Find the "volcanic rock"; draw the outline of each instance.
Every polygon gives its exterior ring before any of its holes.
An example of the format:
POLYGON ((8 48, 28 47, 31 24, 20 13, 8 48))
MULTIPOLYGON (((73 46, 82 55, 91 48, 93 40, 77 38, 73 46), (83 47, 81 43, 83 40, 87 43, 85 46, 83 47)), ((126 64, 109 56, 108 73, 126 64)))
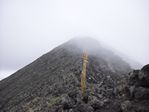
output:
POLYGON ((148 112, 149 108, 148 103, 148 89, 145 87, 148 87, 147 79, 143 77, 149 77, 146 67, 140 71, 136 72, 132 72, 127 75, 132 70, 129 65, 118 56, 111 51, 102 47, 102 45, 95 40, 90 38, 85 38, 81 39, 73 39, 61 45, 44 55, 40 57, 36 60, 0 82, 0 111, 3 112, 135 112, 148 112), (87 86, 86 93, 87 101, 85 101, 80 88, 80 77, 82 69, 82 56, 85 51, 88 55, 89 59, 88 58, 87 73, 87 86), (140 77, 140 73, 144 75, 140 77), (134 86, 134 89, 129 89, 134 86), (142 82, 146 79, 145 83, 142 82), (131 108, 131 110, 127 109, 131 108))

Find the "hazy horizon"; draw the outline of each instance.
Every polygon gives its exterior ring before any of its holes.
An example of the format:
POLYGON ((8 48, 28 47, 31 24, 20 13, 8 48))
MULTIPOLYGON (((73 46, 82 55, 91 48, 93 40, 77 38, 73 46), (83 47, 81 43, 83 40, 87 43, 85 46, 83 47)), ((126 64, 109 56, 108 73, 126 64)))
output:
POLYGON ((48 52, 59 45, 73 38, 78 37, 89 37, 94 38, 99 41, 111 47, 121 53, 127 56, 131 59, 143 65, 148 64, 149 60, 148 56, 149 56, 148 44, 149 40, 149 1, 147 0, 104 0, 100 1, 96 0, 95 1, 87 0, 77 0, 73 1, 69 0, 30 0, 1 0, 0 3, 0 54, 1 52, 0 61, 0 79, 2 79, 30 63, 36 59, 40 56, 48 52))

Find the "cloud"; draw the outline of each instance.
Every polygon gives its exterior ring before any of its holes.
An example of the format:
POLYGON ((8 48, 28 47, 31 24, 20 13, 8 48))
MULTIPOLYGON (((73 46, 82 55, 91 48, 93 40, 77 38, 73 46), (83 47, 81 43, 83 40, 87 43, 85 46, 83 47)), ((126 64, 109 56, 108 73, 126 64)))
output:
POLYGON ((93 0, 95 1, 87 0, 77 0, 73 1, 69 0, 31 0, 1 0, 0 3, 0 51, 1 55, 0 60, 0 69, 18 69, 28 64, 43 54, 49 51, 55 47, 70 39, 74 37, 81 36, 87 36, 92 37, 107 44, 111 46, 117 50, 127 55, 131 58, 143 64, 149 63, 148 55, 149 55, 148 49, 149 33, 148 31, 149 27, 149 8, 148 6, 149 2, 146 0, 99 0, 93 0))

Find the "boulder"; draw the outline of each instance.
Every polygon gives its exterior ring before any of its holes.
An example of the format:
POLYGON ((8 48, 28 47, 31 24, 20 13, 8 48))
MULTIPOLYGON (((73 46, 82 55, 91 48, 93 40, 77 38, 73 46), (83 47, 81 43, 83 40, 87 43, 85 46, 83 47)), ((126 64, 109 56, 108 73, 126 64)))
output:
POLYGON ((121 103, 121 108, 123 112, 129 112, 130 109, 131 111, 132 106, 130 101, 128 100, 125 101, 121 103))
POLYGON ((141 70, 141 71, 138 76, 139 76, 140 85, 144 87, 145 87, 149 88, 149 64, 147 65, 145 65, 141 70))
POLYGON ((139 77, 138 79, 139 75, 138 77, 140 70, 133 70, 133 71, 129 73, 129 80, 128 84, 132 86, 133 85, 138 86, 139 84, 139 77))
POLYGON ((139 88, 135 88, 134 93, 134 95, 135 99, 144 100, 145 100, 149 99, 149 89, 147 88, 141 87, 137 87, 139 88))

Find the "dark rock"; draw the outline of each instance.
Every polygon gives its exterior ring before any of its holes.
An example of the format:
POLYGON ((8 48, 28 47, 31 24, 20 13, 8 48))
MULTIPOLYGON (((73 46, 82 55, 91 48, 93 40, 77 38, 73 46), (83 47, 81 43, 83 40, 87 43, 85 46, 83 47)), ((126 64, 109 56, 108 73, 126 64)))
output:
POLYGON ((142 71, 146 74, 148 74, 149 72, 149 64, 145 65, 141 70, 142 71))
POLYGON ((61 103, 63 107, 64 110, 67 110, 73 108, 73 107, 75 103, 68 95, 62 95, 61 98, 61 103))
POLYGON ((122 112, 133 112, 132 107, 132 105, 130 101, 128 100, 127 100, 123 102, 122 101, 121 106, 122 112))
POLYGON ((129 83, 128 84, 132 86, 132 85, 139 86, 140 85, 139 82, 139 76, 140 70, 133 70, 133 71, 129 73, 129 83))
POLYGON ((93 112, 94 110, 91 106, 87 104, 82 103, 78 105, 77 105, 75 109, 75 112, 93 112))
POLYGON ((94 110, 97 110, 103 107, 105 102, 100 100, 96 97, 92 96, 91 101, 89 102, 91 106, 92 106, 94 110))
POLYGON ((149 88, 139 87, 137 88, 135 88, 134 93, 135 100, 136 99, 144 100, 149 99, 149 88))
POLYGON ((145 66, 141 69, 139 76, 140 84, 140 85, 144 87, 148 87, 149 89, 149 64, 145 66))
POLYGON ((148 76, 148 65, 144 66, 141 70, 134 71, 129 74, 127 87, 129 90, 129 92, 126 92, 130 94, 127 94, 127 98, 131 101, 125 101, 121 104, 122 108, 123 111, 126 112, 148 112, 149 110, 149 93, 148 80, 149 82, 148 78, 149 74, 148 76))

